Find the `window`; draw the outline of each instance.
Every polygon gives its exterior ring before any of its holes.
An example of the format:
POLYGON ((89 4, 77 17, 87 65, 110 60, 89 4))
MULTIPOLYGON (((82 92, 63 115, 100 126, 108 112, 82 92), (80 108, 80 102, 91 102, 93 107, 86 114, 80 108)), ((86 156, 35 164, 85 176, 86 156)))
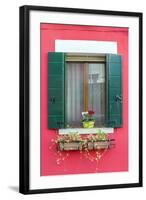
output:
POLYGON ((67 62, 66 67, 66 96, 65 94, 66 102, 66 123, 68 127, 82 127, 81 120, 82 116, 81 113, 86 111, 91 110, 95 112, 96 121, 95 122, 95 126, 103 126, 105 122, 105 64, 104 62, 100 62, 86 61, 78 62, 80 61, 76 61, 71 62, 67 62))
POLYGON ((82 117, 81 113, 92 109, 95 113, 95 127, 122 127, 122 90, 121 67, 121 56, 119 55, 108 54, 103 56, 95 54, 74 54, 60 53, 50 52, 48 55, 48 128, 67 128, 82 127, 81 119, 82 117))

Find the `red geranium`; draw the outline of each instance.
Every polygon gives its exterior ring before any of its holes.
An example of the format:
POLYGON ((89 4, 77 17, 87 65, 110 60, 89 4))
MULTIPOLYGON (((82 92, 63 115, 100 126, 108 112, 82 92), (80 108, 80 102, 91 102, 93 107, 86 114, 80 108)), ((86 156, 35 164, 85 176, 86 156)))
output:
POLYGON ((89 110, 88 113, 89 115, 93 115, 95 112, 91 110, 89 110))

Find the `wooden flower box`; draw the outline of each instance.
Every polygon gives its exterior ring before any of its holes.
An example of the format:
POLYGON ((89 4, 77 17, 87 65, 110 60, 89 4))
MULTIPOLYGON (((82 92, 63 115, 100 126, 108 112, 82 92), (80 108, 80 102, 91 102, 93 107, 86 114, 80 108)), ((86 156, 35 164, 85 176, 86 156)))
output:
POLYGON ((63 151, 64 149, 64 151, 75 150, 82 150, 83 146, 83 144, 82 143, 77 141, 78 142, 58 142, 58 146, 59 150, 63 151))
POLYGON ((114 139, 110 140, 106 140, 92 141, 81 142, 77 141, 73 142, 58 142, 58 147, 60 151, 64 151, 77 150, 86 150, 84 149, 92 150, 96 150, 105 149, 112 148, 115 144, 113 143, 114 139))
POLYGON ((87 145, 87 149, 90 150, 94 150, 95 149, 96 150, 101 149, 105 149, 109 148, 110 144, 110 141, 97 141, 95 142, 88 142, 87 145))

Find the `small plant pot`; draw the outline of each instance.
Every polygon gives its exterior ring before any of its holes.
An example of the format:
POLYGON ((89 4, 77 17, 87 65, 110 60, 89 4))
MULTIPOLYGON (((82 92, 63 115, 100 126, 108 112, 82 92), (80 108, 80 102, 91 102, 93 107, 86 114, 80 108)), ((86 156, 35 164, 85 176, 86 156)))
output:
POLYGON ((78 142, 59 142, 58 144, 59 150, 63 151, 76 150, 82 150, 82 145, 83 147, 82 143, 77 141, 78 142))
POLYGON ((84 121, 83 123, 83 127, 86 128, 94 128, 94 126, 95 122, 93 121, 84 121))

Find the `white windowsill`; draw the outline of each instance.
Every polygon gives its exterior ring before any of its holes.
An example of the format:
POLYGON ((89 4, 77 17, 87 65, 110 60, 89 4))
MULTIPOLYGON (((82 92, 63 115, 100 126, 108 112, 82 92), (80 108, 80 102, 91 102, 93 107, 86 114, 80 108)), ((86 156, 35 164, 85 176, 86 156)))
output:
POLYGON ((59 129, 59 134, 65 134, 78 132, 80 134, 94 134, 98 133, 99 130, 103 131, 105 133, 114 133, 114 128, 106 128, 102 127, 104 128, 73 128, 59 129))

